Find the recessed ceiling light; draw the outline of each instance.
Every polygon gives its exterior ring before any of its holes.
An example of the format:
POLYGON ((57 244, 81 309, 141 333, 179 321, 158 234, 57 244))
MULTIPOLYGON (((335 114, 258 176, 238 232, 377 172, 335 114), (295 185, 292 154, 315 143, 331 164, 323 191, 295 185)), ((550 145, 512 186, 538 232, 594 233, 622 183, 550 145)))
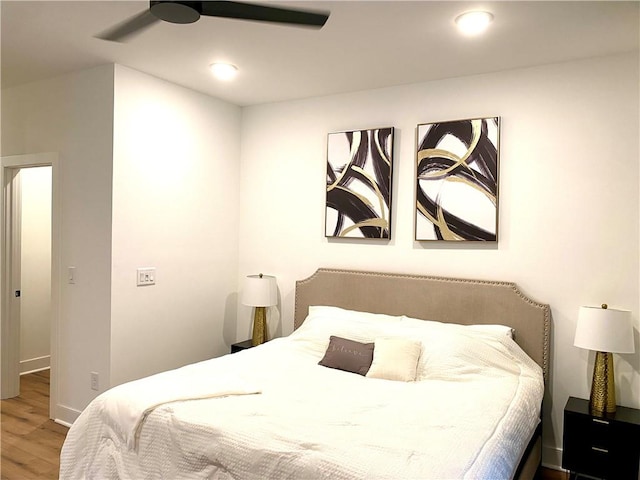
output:
POLYGON ((471 11, 459 15, 455 20, 456 23, 460 32, 466 35, 477 35, 485 31, 493 19, 493 15, 491 13, 484 11, 471 11))
POLYGON ((231 64, 225 63, 214 63, 210 65, 211 71, 215 77, 221 80, 231 80, 237 75, 238 71, 237 67, 231 64))

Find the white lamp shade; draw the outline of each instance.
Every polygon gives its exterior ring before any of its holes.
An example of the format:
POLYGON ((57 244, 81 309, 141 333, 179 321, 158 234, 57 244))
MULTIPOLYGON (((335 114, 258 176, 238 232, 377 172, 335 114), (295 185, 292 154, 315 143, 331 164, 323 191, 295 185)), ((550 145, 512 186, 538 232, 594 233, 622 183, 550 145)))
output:
POLYGON ((244 280, 241 300, 244 305, 251 306, 258 306, 263 307, 277 305, 277 290, 276 277, 265 275, 248 275, 244 280))
POLYGON ((574 342, 575 346, 586 349, 603 352, 614 353, 634 353, 634 341, 632 319, 629 311, 595 307, 580 307, 574 342))

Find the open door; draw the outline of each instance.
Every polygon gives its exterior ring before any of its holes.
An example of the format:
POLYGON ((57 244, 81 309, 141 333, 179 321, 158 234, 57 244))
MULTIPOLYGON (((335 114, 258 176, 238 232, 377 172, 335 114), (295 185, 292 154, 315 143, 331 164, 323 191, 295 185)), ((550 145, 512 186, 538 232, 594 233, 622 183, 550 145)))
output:
POLYGON ((20 395, 20 370, 21 320, 23 313, 22 270, 21 266, 23 261, 21 247, 23 243, 22 234, 22 225, 23 217, 22 206, 23 187, 19 172, 32 167, 51 166, 51 181, 52 195, 50 208, 51 222, 50 238, 51 256, 51 272, 49 282, 51 289, 49 315, 50 334, 48 340, 40 339, 50 344, 50 418, 56 418, 57 392, 57 334, 59 285, 56 281, 59 271, 59 242, 56 241, 59 228, 57 202, 57 153, 44 153, 29 155, 18 155, 1 158, 0 178, 3 190, 0 209, 2 216, 1 230, 2 246, 0 254, 0 293, 1 297, 0 320, 0 346, 1 352, 0 397, 4 399, 20 395))
POLYGON ((21 203, 19 168, 4 168, 3 189, 3 212, 2 293, 2 317, 0 334, 1 344, 1 370, 0 395, 2 399, 11 398, 19 395, 20 391, 19 347, 20 343, 20 281, 21 275, 20 268, 21 246, 20 235, 21 217, 20 213, 21 203))

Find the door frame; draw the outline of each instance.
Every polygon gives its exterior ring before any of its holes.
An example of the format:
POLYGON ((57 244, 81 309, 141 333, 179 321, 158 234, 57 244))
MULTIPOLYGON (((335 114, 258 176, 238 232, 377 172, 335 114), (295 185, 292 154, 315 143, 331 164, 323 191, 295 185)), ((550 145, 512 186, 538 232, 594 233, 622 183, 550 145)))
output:
POLYGON ((20 392, 19 370, 20 334, 20 302, 14 296, 14 289, 20 288, 20 256, 21 230, 20 226, 21 212, 21 193, 19 172, 19 168, 7 168, 3 168, 3 200, 2 235, 3 241, 2 264, 2 301, 1 326, 0 333, 2 358, 0 394, 2 399, 16 397, 20 392))
POLYGON ((0 226, 3 243, 0 259, 0 292, 2 308, 0 310, 0 347, 2 351, 2 361, 0 379, 0 393, 2 398, 9 398, 19 394, 19 386, 20 368, 19 363, 20 327, 19 322, 13 314, 14 302, 14 287, 20 264, 19 223, 20 216, 19 205, 20 186, 14 180, 18 171, 23 168, 46 166, 52 166, 51 241, 51 324, 50 347, 51 351, 50 366, 50 418, 57 418, 58 390, 58 364, 60 288, 59 278, 60 266, 60 250, 59 165, 57 153, 50 152, 46 153, 6 156, 1 157, 0 180, 3 191, 0 197, 2 218, 0 226))

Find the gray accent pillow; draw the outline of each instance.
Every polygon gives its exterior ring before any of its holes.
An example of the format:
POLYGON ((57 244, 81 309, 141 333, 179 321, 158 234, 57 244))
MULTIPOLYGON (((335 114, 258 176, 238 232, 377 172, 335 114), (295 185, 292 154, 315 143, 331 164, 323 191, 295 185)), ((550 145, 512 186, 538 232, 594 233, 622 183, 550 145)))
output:
POLYGON ((324 356, 318 364, 326 367, 333 368, 362 375, 366 375, 372 363, 373 359, 374 343, 362 343, 344 338, 335 336, 330 336, 330 341, 324 356))

